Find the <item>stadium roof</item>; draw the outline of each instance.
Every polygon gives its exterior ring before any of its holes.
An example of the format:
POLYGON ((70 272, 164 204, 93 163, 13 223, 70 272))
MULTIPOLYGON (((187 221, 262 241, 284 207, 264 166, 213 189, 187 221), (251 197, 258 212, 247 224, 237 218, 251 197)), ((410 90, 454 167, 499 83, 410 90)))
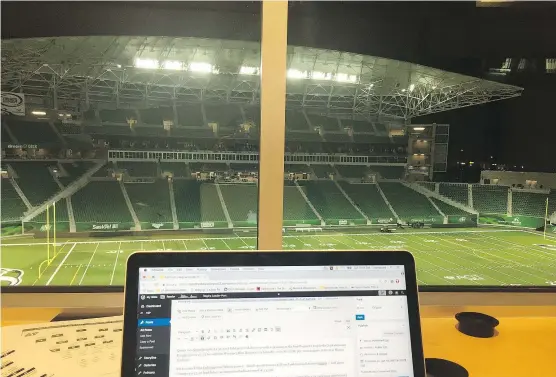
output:
MULTIPOLYGON (((255 104, 259 102, 260 80, 260 44, 249 42, 192 38, 117 36, 93 36, 2 40, 2 91, 21 91, 27 95, 30 103, 42 104, 44 97, 50 98, 48 103, 59 108, 77 108, 79 103, 104 103, 108 106, 154 106, 190 102, 242 103, 255 104)), ((293 46, 288 46, 288 61, 287 105, 291 108, 303 108, 333 115, 371 118, 390 117, 404 119, 519 96, 522 88, 401 61, 344 52, 293 46)))

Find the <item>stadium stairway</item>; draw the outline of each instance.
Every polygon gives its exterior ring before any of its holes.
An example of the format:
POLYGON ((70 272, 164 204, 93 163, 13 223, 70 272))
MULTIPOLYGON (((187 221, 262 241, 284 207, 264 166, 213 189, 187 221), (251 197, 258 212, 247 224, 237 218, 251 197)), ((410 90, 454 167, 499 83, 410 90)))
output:
POLYGON ((382 198, 392 213, 395 217, 398 223, 399 222, 401 221, 400 217, 384 193, 382 189, 378 183, 377 182, 376 187, 377 189, 382 198))
POLYGON ((305 192, 302 188, 298 183, 299 182, 295 181, 295 185, 297 188, 299 192, 304 199, 307 204, 311 209, 316 216, 320 221, 321 222, 321 226, 325 226, 325 222, 323 218, 308 198, 305 192))
POLYGON ((401 183, 389 182, 381 182, 380 186, 386 196, 398 214, 405 220, 417 217, 422 217, 437 216, 441 215, 435 206, 431 204, 430 200, 424 195, 401 183))
POLYGON ((428 188, 418 183, 408 183, 407 186, 420 193, 428 197, 430 197, 443 202, 453 207, 456 207, 464 213, 479 214, 476 210, 457 201, 451 199, 434 191, 429 190, 428 188))
MULTIPOLYGON (((218 182, 215 183, 216 187, 216 191, 224 212, 225 217, 228 224, 228 228, 233 228, 233 223, 231 218, 225 201, 222 192, 221 188, 218 182)), ((239 199, 237 196, 236 198, 232 198, 232 201, 235 201, 239 199)), ((255 209, 255 213, 257 213, 256 211, 255 209)))
POLYGON ((125 186, 123 182, 124 181, 119 181, 119 185, 121 189, 124 199, 132 218, 135 225, 135 229, 137 230, 141 230, 141 225, 138 217, 132 204, 125 186))
POLYGON ((367 225, 371 225, 371 221, 366 215, 354 202, 344 190, 340 184, 339 185, 338 181, 334 180, 334 182, 339 190, 353 207, 354 207, 355 210, 359 212, 362 217, 367 221, 367 225))
POLYGON ((29 221, 46 210, 46 207, 53 202, 57 202, 62 199, 68 197, 72 195, 86 185, 89 181, 90 177, 94 175, 99 169, 104 166, 105 162, 99 162, 90 168, 79 178, 74 181, 65 188, 46 200, 41 204, 37 206, 30 209, 23 217, 23 221, 29 221))
POLYGON ((169 179, 171 180, 168 180, 169 190, 170 206, 172 214, 173 229, 175 230, 179 229, 179 224, 177 214, 175 199, 174 190, 173 179, 169 179))
POLYGON ((376 184, 364 183, 366 184, 352 183, 345 181, 340 181, 339 184, 342 188, 359 208, 365 213, 368 218, 371 218, 371 224, 374 218, 377 222, 381 219, 390 219, 395 217, 388 205, 380 193, 376 184))

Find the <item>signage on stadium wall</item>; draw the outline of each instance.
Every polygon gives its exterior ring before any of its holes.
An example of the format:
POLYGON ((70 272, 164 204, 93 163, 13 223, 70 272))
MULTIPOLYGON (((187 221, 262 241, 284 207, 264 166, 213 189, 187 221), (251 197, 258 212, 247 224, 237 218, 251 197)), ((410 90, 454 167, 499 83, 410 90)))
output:
POLYGON ((479 220, 481 224, 502 225, 521 227, 530 228, 537 228, 543 226, 544 221, 543 218, 534 217, 526 216, 511 216, 496 214, 480 214, 479 220))
POLYGON ((214 228, 214 222, 201 222, 201 228, 214 228))
POLYGON ((119 228, 119 224, 117 223, 113 223, 111 224, 92 224, 92 230, 116 230, 119 228))
POLYGON ((2 115, 10 115, 25 116, 25 95, 21 93, 9 92, 2 92, 1 97, 1 109, 2 115))
POLYGON ((341 225, 348 225, 348 221, 346 220, 339 220, 338 224, 341 225))
POLYGON ((392 218, 387 218, 389 219, 383 218, 378 218, 377 221, 378 224, 389 224, 394 222, 394 219, 392 218))

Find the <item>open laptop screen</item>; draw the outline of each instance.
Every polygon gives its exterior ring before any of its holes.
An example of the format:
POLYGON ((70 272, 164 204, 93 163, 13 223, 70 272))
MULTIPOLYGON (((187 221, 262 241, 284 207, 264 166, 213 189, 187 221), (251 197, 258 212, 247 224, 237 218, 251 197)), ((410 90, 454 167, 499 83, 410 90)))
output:
POLYGON ((137 320, 136 376, 224 376, 228 377, 329 376, 413 377, 413 370, 404 267, 400 266, 287 266, 140 268, 139 273, 137 320))

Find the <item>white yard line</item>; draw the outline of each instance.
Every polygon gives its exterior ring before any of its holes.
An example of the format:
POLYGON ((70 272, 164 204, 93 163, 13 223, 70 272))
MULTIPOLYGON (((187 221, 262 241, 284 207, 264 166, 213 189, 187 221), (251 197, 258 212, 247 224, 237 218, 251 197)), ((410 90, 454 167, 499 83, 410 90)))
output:
POLYGON ((121 245, 121 241, 118 246, 118 249, 116 255, 116 259, 114 265, 113 271, 111 276, 110 285, 114 284, 113 283, 113 278, 114 280, 115 271, 117 266, 118 258, 120 253, 121 245))
POLYGON ((53 279, 69 256, 75 247, 77 243, 73 243, 73 245, 66 255, 65 256, 62 261, 58 266, 47 282, 46 285, 47 286, 51 283, 53 279))
POLYGON ((88 270, 94 257, 97 250, 99 246, 99 244, 98 243, 89 261, 83 274, 81 279, 80 280, 79 285, 81 285, 85 276, 86 276, 88 270))
POLYGON ((186 245, 185 240, 182 240, 182 242, 184 246, 185 250, 189 250, 188 249, 186 245))
POLYGON ((233 250, 232 249, 227 243, 224 239, 223 241, 224 243, 229 250, 233 250))
POLYGON ((163 250, 167 250, 166 249, 165 245, 164 240, 160 240, 162 241, 163 250))

